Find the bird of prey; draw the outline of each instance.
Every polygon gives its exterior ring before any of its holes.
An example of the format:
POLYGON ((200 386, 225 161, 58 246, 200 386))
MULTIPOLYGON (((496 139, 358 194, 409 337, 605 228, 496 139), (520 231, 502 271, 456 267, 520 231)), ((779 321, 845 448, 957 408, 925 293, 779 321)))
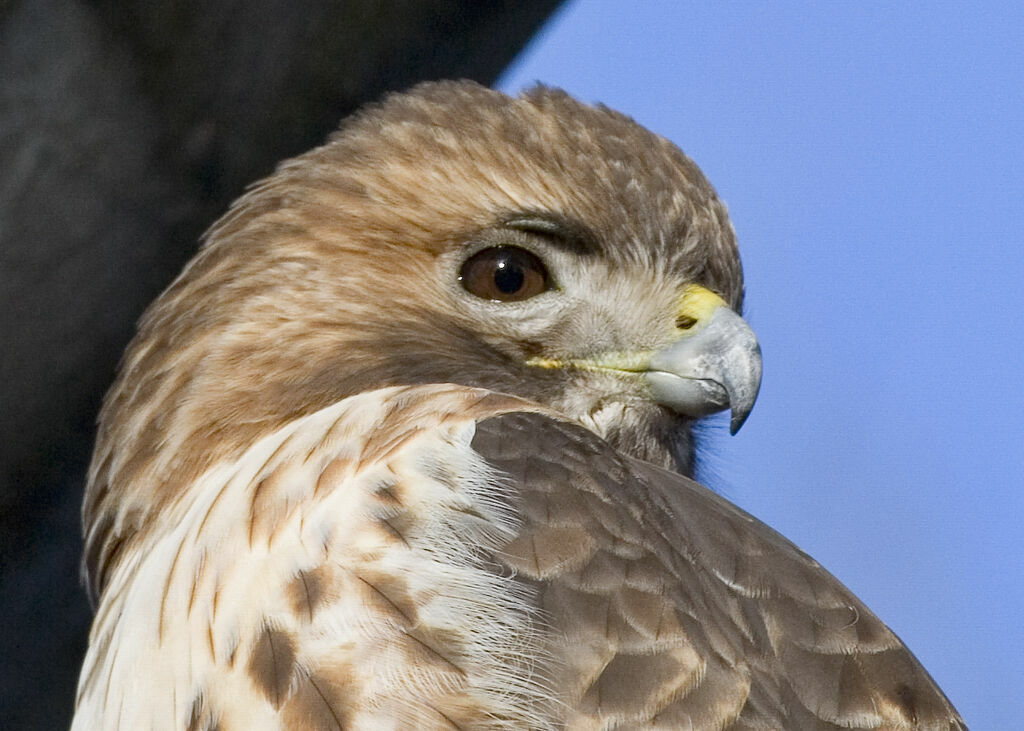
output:
POLYGON ((73 729, 198 730, 435 728, 960 729, 964 723, 928 674, 896 636, 830 574, 777 533, 693 480, 695 422, 727 408, 737 430, 754 404, 762 372, 758 342, 741 316, 742 271, 726 210, 696 166, 675 146, 618 113, 539 85, 515 99, 468 82, 441 82, 389 97, 348 119, 322 147, 282 164, 272 176, 252 187, 208 233, 198 254, 145 314, 104 405, 84 504, 85 570, 97 611, 80 680, 73 729))

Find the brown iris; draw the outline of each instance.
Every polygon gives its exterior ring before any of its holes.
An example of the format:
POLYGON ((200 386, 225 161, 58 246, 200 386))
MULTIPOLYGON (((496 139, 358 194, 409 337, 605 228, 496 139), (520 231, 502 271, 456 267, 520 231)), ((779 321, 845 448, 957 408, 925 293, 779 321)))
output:
POLYGON ((520 301, 536 296, 549 288, 547 271, 540 259, 532 253, 522 248, 511 246, 484 248, 465 261, 460 271, 459 280, 466 290, 477 297, 504 302, 520 301))

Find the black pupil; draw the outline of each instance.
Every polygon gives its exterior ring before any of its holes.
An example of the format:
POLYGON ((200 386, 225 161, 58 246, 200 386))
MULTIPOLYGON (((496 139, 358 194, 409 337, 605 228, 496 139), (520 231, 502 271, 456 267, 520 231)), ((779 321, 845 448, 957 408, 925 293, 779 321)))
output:
POLYGON ((500 291, 506 294, 513 294, 521 289, 523 285, 525 277, 521 265, 515 262, 511 261, 511 257, 503 257, 497 261, 497 268, 494 275, 494 283, 500 291))

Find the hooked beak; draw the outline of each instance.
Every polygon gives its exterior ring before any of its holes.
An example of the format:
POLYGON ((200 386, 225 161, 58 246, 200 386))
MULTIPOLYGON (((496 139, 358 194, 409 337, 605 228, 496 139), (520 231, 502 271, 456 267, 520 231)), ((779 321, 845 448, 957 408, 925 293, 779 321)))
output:
POLYGON ((726 409, 731 409, 730 434, 736 434, 753 408, 759 390, 762 366, 759 344, 753 332, 743 319, 722 302, 703 318, 700 329, 692 334, 684 336, 664 348, 653 353, 643 374, 655 401, 679 413, 697 418, 726 409))

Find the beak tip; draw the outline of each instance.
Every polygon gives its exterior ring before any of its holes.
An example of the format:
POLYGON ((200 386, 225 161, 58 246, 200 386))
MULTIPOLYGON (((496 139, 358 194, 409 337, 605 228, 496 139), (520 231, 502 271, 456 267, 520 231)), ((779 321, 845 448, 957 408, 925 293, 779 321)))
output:
POLYGON ((734 409, 731 413, 730 426, 730 435, 735 436, 745 423, 749 415, 749 411, 745 412, 738 412, 734 409))
POLYGON ((753 385, 752 393, 741 390, 738 394, 730 389, 730 435, 735 436, 746 422, 755 405, 760 388, 761 368, 757 368, 750 381, 753 385))
POLYGON ((753 332, 737 313, 723 306, 716 309, 703 329, 689 337, 681 338, 652 356, 647 378, 654 400, 682 414, 697 418, 730 408, 730 434, 736 435, 753 409, 760 388, 761 374, 761 350, 753 332))

